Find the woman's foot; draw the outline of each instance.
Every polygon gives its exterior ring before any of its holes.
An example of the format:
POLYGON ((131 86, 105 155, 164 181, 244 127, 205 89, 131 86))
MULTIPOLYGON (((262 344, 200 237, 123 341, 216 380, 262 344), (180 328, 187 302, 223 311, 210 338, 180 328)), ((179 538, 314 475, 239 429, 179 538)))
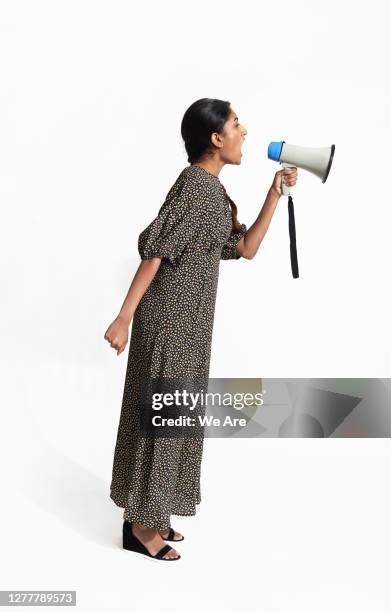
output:
MULTIPOLYGON (((141 542, 147 549, 151 555, 155 556, 159 550, 160 550, 167 544, 162 538, 158 530, 153 528, 146 527, 140 524, 132 523, 132 532, 141 542)), ((177 551, 173 548, 162 558, 177 558, 179 555, 177 551)))
MULTIPOLYGON (((169 528, 168 528, 164 530, 159 530, 159 534, 164 538, 168 537, 169 533, 169 528)), ((178 532, 174 531, 174 539, 175 541, 179 541, 183 539, 183 535, 178 532)))

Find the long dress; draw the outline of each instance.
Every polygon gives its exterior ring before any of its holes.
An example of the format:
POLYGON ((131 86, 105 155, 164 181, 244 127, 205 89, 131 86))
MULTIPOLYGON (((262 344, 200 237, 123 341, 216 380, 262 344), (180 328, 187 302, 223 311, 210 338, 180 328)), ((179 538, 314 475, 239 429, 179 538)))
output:
POLYGON ((141 386, 146 377, 169 377, 191 376, 207 382, 209 371, 213 326, 220 260, 240 259, 235 246, 248 230, 242 223, 240 231, 234 231, 228 195, 219 178, 200 166, 189 165, 183 169, 169 191, 156 217, 138 237, 138 250, 142 260, 158 257, 162 260, 157 272, 134 312, 122 404, 114 455, 110 496, 117 506, 124 508, 123 519, 161 530, 171 527, 170 515, 196 515, 196 505, 201 502, 200 478, 204 436, 175 439, 140 436, 141 386))

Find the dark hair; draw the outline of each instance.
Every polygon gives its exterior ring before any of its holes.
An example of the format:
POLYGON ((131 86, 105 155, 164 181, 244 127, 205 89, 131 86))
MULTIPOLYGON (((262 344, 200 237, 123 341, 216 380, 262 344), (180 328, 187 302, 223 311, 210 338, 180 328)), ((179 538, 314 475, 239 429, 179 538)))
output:
MULTIPOLYGON (((222 133, 225 124, 228 119, 231 110, 229 101, 210 98, 201 98, 190 105, 184 114, 181 124, 181 132, 188 158, 188 162, 191 164, 198 161, 204 156, 210 155, 213 151, 214 146, 210 139, 212 132, 222 133)), ((237 219, 237 206, 226 193, 231 206, 233 225, 233 231, 240 231, 241 225, 237 219)))
POLYGON ((207 98, 203 98, 194 102, 186 111, 183 117, 181 125, 181 134, 184 142, 189 164, 198 161, 206 154, 211 153, 213 149, 213 145, 210 140, 210 137, 213 132, 221 133, 228 118, 230 113, 230 102, 217 99, 207 98))

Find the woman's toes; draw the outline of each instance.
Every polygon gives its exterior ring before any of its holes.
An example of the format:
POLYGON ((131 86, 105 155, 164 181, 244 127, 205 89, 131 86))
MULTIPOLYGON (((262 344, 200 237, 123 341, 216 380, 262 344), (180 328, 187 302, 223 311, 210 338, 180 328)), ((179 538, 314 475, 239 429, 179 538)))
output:
POLYGON ((164 557, 165 558, 176 558, 178 555, 177 551, 175 549, 171 549, 164 557))
MULTIPOLYGON (((169 536, 169 529, 165 529, 167 530, 159 530, 159 534, 163 539, 169 536)), ((179 541, 182 540, 182 534, 178 533, 179 532, 174 531, 174 539, 175 541, 179 541)))

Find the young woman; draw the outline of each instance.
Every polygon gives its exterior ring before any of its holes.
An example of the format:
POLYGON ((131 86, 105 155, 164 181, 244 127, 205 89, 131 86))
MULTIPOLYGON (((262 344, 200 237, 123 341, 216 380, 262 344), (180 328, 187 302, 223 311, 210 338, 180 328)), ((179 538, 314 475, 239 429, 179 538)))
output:
POLYGON ((114 456, 110 498, 123 509, 123 547, 162 560, 176 560, 181 557, 176 550, 165 542, 185 539, 170 524, 170 515, 196 515, 196 505, 200 503, 200 472, 203 449, 203 436, 177 438, 145 436, 140 434, 141 386, 146 379, 190 377, 204 382, 203 390, 207 391, 216 295, 220 260, 253 259, 265 235, 282 192, 281 181, 291 186, 297 182, 297 168, 277 171, 260 213, 252 226, 248 228, 237 220, 237 209, 218 177, 225 164, 241 164, 241 147, 247 132, 228 102, 217 99, 203 98, 193 103, 186 111, 182 119, 181 132, 190 165, 183 169, 169 191, 156 217, 138 236, 138 250, 142 260, 118 315, 108 328, 104 337, 119 354, 126 348, 130 323, 133 319, 122 405, 114 456))

